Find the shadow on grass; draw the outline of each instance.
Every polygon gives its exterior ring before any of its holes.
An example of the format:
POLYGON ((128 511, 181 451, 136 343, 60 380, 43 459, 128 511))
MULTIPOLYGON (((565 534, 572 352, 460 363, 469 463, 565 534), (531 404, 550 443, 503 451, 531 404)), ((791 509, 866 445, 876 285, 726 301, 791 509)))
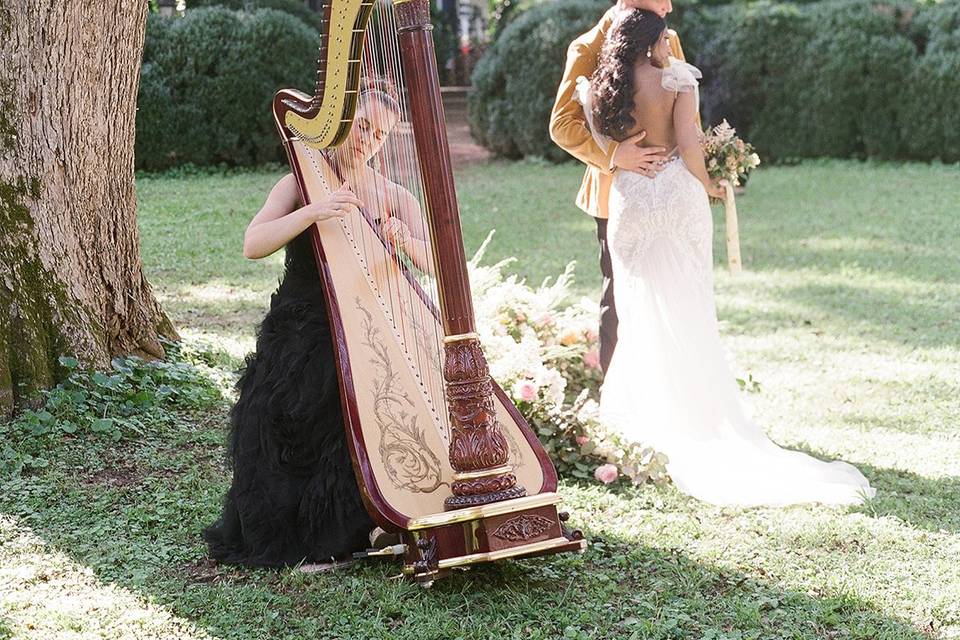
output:
MULTIPOLYGON (((850 512, 861 513, 873 517, 894 516, 908 525, 935 533, 940 532, 960 533, 960 514, 956 506, 960 501, 960 478, 951 476, 936 478, 927 478, 914 473, 895 469, 877 467, 864 462, 858 462, 854 465, 865 475, 876 492, 876 496, 865 504, 850 508, 850 512)), ((794 444, 786 449, 802 452, 826 463, 838 459, 806 446, 794 444)))
MULTIPOLYGON (((801 269, 815 269, 826 272, 852 266, 868 273, 931 284, 954 282, 960 274, 952 248, 945 246, 937 247, 930 244, 903 241, 887 237, 878 237, 878 233, 886 233, 884 229, 865 229, 862 235, 823 238, 817 237, 793 237, 784 240, 768 242, 756 247, 745 247, 752 255, 750 270, 760 271, 801 269)), ((724 248, 718 238, 714 248, 722 252, 724 248)), ((767 231, 766 236, 776 235, 767 231)), ((932 242, 943 242, 942 238, 932 242)))
MULTIPOLYGON (((227 479, 210 450, 210 429, 185 427, 182 431, 138 445, 137 456, 107 460, 100 466, 127 464, 124 484, 106 483, 80 452, 38 477, 0 480, 0 508, 42 539, 92 570, 99 580, 141 595, 222 640, 246 638, 474 638, 649 638, 728 637, 708 634, 741 632, 744 637, 822 638, 836 636, 868 638, 923 638, 913 627, 848 594, 809 594, 779 586, 773 581, 706 564, 678 550, 655 549, 638 539, 613 537, 598 530, 587 554, 487 565, 440 581, 428 592, 396 578, 400 566, 381 562, 350 567, 334 575, 250 570, 215 566, 206 561, 199 531, 215 516, 227 479)), ((881 487, 895 482, 876 471, 881 487)))
POLYGON ((954 477, 927 478, 907 471, 879 468, 864 464, 857 464, 877 490, 877 496, 868 503, 853 510, 875 517, 894 516, 909 525, 933 532, 960 533, 960 514, 955 506, 960 503, 960 478, 954 477))
POLYGON ((845 285, 808 284, 803 286, 783 288, 780 294, 784 298, 810 308, 818 309, 836 319, 829 330, 868 337, 875 340, 921 348, 955 346, 960 338, 960 324, 957 319, 960 308, 947 294, 937 299, 924 296, 907 297, 896 291, 881 291, 869 286, 845 285))
POLYGON ((751 334, 759 336, 787 327, 805 326, 814 331, 822 331, 832 335, 855 336, 883 343, 919 348, 955 347, 960 340, 960 304, 945 291, 942 297, 908 296, 896 291, 881 291, 867 284, 805 284, 797 286, 784 286, 765 295, 791 304, 787 309, 779 308, 761 309, 723 306, 727 300, 720 298, 721 311, 720 318, 736 327, 748 328, 751 334))

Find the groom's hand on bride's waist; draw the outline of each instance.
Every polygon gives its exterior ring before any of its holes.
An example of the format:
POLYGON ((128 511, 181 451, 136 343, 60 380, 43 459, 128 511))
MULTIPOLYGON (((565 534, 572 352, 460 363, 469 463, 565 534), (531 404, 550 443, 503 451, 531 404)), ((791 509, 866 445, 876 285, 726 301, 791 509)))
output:
POLYGON ((642 140, 646 137, 646 132, 642 131, 622 141, 618 145, 612 157, 612 165, 618 168, 639 173, 648 177, 653 177, 663 169, 663 164, 667 160, 666 149, 662 147, 642 147, 642 140))

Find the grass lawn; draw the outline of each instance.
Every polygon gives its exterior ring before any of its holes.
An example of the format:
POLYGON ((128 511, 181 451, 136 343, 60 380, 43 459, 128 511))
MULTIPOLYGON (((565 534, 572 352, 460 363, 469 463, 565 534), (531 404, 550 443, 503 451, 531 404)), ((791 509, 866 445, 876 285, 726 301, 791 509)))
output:
MULTIPOLYGON (((733 280, 724 269, 722 218, 717 211, 716 273, 721 327, 739 373, 754 375, 763 390, 748 396, 759 420, 778 442, 826 457, 841 457, 862 468, 879 494, 862 508, 717 509, 686 498, 670 487, 612 488, 566 483, 561 487, 574 520, 593 542, 585 555, 496 564, 453 576, 428 591, 397 579, 397 565, 370 562, 325 575, 219 568, 207 562, 198 532, 215 517, 229 478, 221 466, 227 403, 154 423, 116 444, 104 439, 64 439, 43 471, 0 477, 0 638, 158 638, 541 639, 960 638, 960 167, 833 162, 761 169, 739 203, 745 274, 733 280)), ((253 331, 279 275, 281 259, 246 262, 239 251, 244 227, 279 173, 255 172, 228 176, 138 179, 146 273, 188 343, 209 345, 214 371, 232 372, 253 344, 253 331)), ((460 169, 458 182, 468 254, 496 227, 488 259, 516 256, 515 270, 535 282, 560 272, 569 259, 578 261, 577 293, 596 295, 599 281, 593 223, 571 205, 580 174, 577 166, 493 163, 460 169)))

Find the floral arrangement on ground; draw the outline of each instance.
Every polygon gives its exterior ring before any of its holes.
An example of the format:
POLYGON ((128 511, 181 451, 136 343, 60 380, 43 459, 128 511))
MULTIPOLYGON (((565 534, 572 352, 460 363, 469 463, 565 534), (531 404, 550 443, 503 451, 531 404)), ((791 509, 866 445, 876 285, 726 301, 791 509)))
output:
POLYGON ((599 315, 598 304, 588 299, 572 300, 573 262, 552 282, 548 279, 535 289, 515 275, 505 275, 504 270, 514 259, 506 259, 491 265, 480 264, 493 235, 492 231, 468 264, 478 328, 492 377, 502 386, 537 434, 561 475, 588 480, 593 479, 608 484, 619 481, 664 483, 668 481, 666 455, 640 443, 626 442, 600 420, 598 400, 601 376, 596 326, 599 315))

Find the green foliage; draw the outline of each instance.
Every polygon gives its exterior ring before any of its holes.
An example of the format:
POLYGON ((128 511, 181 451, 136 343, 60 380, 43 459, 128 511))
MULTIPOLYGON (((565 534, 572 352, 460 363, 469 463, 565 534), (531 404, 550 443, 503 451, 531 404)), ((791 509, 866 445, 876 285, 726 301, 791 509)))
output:
POLYGON ((924 56, 912 71, 909 82, 911 89, 900 97, 899 101, 909 118, 904 118, 901 124, 901 136, 910 155, 923 158, 937 156, 946 161, 960 161, 960 111, 956 107, 960 94, 960 48, 952 51, 933 49, 924 56))
POLYGON ((894 5, 869 5, 858 2, 833 1, 800 7, 788 4, 732 5, 713 11, 709 23, 688 21, 694 34, 688 53, 705 73, 703 115, 708 123, 726 118, 757 147, 762 157, 777 159, 824 156, 893 158, 904 155, 899 123, 904 114, 899 99, 916 56, 915 46, 901 30, 904 17, 902 9, 894 5))
POLYGON ((473 136, 483 145, 499 155, 509 157, 540 156, 557 162, 567 155, 550 141, 548 127, 550 109, 561 78, 568 45, 578 35, 591 27, 609 4, 600 0, 559 0, 551 3, 536 6, 515 19, 504 31, 477 66, 472 77, 474 89, 470 97, 470 125, 473 136))
POLYGON ((251 12, 261 9, 273 9, 287 13, 297 18, 310 27, 318 31, 321 29, 322 17, 320 13, 312 10, 301 0, 188 0, 187 5, 188 11, 197 8, 217 6, 229 9, 251 12))
POLYGON ((515 19, 531 8, 538 5, 543 4, 545 0, 492 0, 490 3, 490 15, 488 25, 488 32, 492 40, 497 39, 504 29, 515 19))
POLYGON ((921 7, 910 24, 910 35, 924 53, 932 53, 955 52, 960 51, 960 3, 954 2, 937 2, 921 7))
POLYGON ((61 440, 76 438, 102 438, 115 442, 143 437, 147 422, 168 419, 171 411, 194 410, 210 406, 220 398, 220 392, 209 377, 201 372, 197 365, 205 366, 206 354, 193 350, 185 350, 175 343, 166 343, 167 360, 150 362, 134 356, 114 358, 108 371, 82 370, 74 357, 59 357, 59 364, 67 373, 65 380, 53 388, 42 392, 40 408, 27 410, 10 423, 0 423, 0 471, 13 474, 45 468, 49 463, 48 457, 61 440))
MULTIPOLYGON (((701 95, 704 124, 714 124, 726 118, 766 159, 783 161, 799 157, 853 157, 939 159, 946 161, 960 160, 960 116, 951 107, 958 94, 957 66, 960 62, 960 8, 953 2, 919 7, 896 0, 870 4, 855 0, 831 0, 816 3, 737 3, 715 6, 694 5, 669 18, 670 25, 680 33, 687 56, 705 72, 701 95)), ((534 155, 554 159, 567 157, 551 144, 545 130, 563 65, 565 44, 594 24, 607 5, 585 1, 563 0, 525 11, 500 37, 475 72, 471 124, 476 139, 496 153, 508 157, 534 155), (541 23, 551 23, 552 31, 546 36, 539 29, 541 23)))
POLYGON ((137 119, 136 160, 137 169, 160 170, 186 163, 248 165, 282 160, 282 150, 272 117, 271 102, 276 90, 287 87, 311 90, 315 69, 315 50, 320 37, 317 32, 290 14, 270 9, 235 11, 219 7, 189 10, 184 17, 149 16, 148 20, 137 119))
POLYGON ((447 76, 447 63, 454 60, 459 54, 458 48, 459 44, 456 26, 451 24, 441 9, 430 3, 431 22, 433 26, 432 34, 438 70, 441 80, 447 76))

